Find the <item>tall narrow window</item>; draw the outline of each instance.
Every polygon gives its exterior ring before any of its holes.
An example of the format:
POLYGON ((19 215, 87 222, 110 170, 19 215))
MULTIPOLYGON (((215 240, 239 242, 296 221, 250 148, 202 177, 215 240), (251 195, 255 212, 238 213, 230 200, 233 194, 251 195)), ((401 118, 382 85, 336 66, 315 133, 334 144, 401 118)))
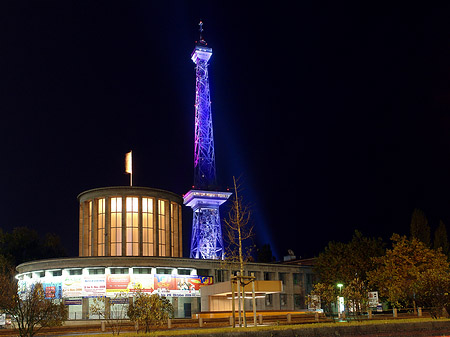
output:
POLYGON ((98 256, 105 256, 105 198, 97 199, 98 203, 97 213, 98 229, 98 256))
POLYGON ((138 208, 139 198, 135 197, 127 197, 126 200, 126 256, 136 256, 139 254, 138 243, 138 208))
POLYGON ((121 256, 122 254, 122 197, 117 197, 115 198, 111 198, 111 256, 121 256))
POLYGON ((159 237, 159 256, 166 256, 166 218, 165 203, 167 203, 163 200, 158 200, 158 215, 159 237))
POLYGON ((92 226, 93 228, 92 219, 92 200, 88 201, 88 215, 87 219, 88 223, 88 256, 93 256, 92 241, 92 226))
POLYGON ((153 198, 142 198, 142 219, 143 225, 142 223, 143 233, 143 256, 154 256, 154 247, 153 226, 153 219, 154 221, 153 214, 154 214, 153 207, 153 198))
POLYGON ((177 212, 177 205, 173 203, 171 203, 171 219, 170 224, 171 224, 170 228, 171 244, 171 256, 173 257, 175 256, 174 252, 175 232, 174 230, 175 226, 175 221, 176 217, 175 216, 175 212, 177 212))

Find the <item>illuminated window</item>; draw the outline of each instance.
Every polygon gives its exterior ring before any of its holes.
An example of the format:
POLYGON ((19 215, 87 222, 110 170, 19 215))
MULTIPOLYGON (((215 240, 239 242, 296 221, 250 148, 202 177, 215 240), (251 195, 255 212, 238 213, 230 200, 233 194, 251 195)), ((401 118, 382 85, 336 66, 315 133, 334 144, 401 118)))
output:
POLYGON ((175 213, 177 210, 177 205, 173 203, 171 203, 171 228, 170 232, 171 236, 171 256, 175 256, 174 251, 174 247, 175 237, 174 233, 175 233, 174 229, 175 223, 175 213))
POLYGON ((166 220, 165 203, 167 203, 163 200, 158 200, 158 208, 159 212, 158 215, 159 237, 159 256, 166 256, 166 220))
POLYGON ((98 208, 97 212, 98 218, 97 216, 98 226, 98 256, 105 256, 105 200, 105 198, 98 199, 98 208))
POLYGON ((88 201, 88 215, 87 219, 88 223, 88 256, 92 256, 93 255, 92 244, 92 201, 88 201))
POLYGON ((122 197, 117 197, 115 198, 111 198, 111 256, 121 256, 122 254, 122 197))
POLYGON ((153 198, 142 198, 142 211, 143 243, 143 256, 150 256, 154 255, 154 249, 153 226, 153 198))
POLYGON ((139 254, 138 243, 138 205, 139 199, 136 197, 127 197, 126 200, 126 256, 136 256, 139 254))

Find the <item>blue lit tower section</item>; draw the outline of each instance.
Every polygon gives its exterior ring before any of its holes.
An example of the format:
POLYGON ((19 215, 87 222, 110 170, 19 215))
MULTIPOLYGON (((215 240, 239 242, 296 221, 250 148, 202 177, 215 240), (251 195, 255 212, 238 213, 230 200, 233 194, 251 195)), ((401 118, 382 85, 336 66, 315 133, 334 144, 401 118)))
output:
POLYGON ((202 22, 200 22, 200 40, 196 45, 191 58, 196 65, 196 86, 195 109, 195 134, 194 157, 194 189, 185 194, 183 203, 193 209, 193 221, 191 243, 190 257, 198 259, 223 259, 224 255, 222 232, 220 220, 219 206, 228 199, 231 193, 214 191, 216 184, 216 175, 212 118, 208 72, 208 62, 212 54, 212 49, 208 47, 202 36, 202 22))

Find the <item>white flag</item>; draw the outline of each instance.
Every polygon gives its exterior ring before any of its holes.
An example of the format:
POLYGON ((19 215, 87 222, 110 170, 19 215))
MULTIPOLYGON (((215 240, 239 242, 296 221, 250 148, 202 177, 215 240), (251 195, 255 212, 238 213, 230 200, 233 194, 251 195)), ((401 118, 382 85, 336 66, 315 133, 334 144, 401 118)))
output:
POLYGON ((127 153, 126 152, 125 161, 125 172, 131 174, 132 174, 132 151, 131 151, 127 153))

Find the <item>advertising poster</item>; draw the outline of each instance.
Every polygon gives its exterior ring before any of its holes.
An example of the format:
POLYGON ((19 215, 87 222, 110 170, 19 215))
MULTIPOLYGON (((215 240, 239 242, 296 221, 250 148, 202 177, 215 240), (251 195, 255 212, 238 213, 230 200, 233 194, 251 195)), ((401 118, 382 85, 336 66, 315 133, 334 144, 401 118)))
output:
POLYGON ((129 292, 130 286, 131 288, 130 275, 128 274, 108 274, 106 277, 106 292, 108 295, 112 295, 114 293, 118 293, 129 292))
POLYGON ((62 282, 62 295, 64 298, 71 297, 82 297, 83 295, 83 276, 79 275, 76 275, 72 276, 65 276, 62 282))
POLYGON ((213 284, 213 278, 211 277, 194 276, 174 275, 155 275, 155 290, 158 294, 163 295, 169 297, 200 297, 200 291, 199 291, 202 286, 213 284))
POLYGON ((57 283, 51 282, 53 283, 44 282, 46 283, 42 283, 43 289, 45 294, 45 298, 48 299, 58 299, 62 298, 62 285, 61 283, 57 283))
POLYGON ((91 275, 87 276, 87 275, 83 277, 83 289, 84 295, 82 296, 89 297, 102 297, 106 295, 106 284, 105 275, 91 275))
POLYGON ((142 292, 151 293, 155 290, 154 283, 154 275, 136 274, 132 274, 131 277, 130 292, 134 292, 138 290, 136 289, 141 289, 142 292))
POLYGON ((155 291, 156 289, 158 293, 166 293, 172 290, 176 290, 177 288, 176 275, 168 274, 163 274, 157 275, 159 274, 155 275, 154 276, 155 291))

